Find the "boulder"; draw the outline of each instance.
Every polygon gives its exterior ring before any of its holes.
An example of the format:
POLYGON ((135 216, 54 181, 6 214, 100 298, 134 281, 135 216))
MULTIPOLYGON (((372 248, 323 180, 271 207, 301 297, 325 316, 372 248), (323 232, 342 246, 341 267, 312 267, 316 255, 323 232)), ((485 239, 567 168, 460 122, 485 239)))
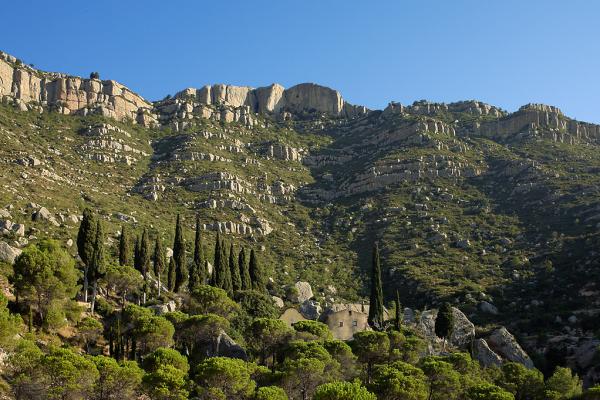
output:
POLYGON ((311 286, 308 282, 302 281, 297 281, 294 286, 298 292, 296 302, 301 303, 303 303, 313 297, 313 294, 311 286))
POLYGON ((322 313, 322 309, 319 302, 312 300, 306 300, 301 304, 300 309, 300 313, 306 318, 312 320, 317 320, 322 313))
POLYGON ((501 327, 492 332, 486 340, 492 350, 506 360, 523 364, 526 368, 533 368, 534 365, 531 359, 518 343, 513 335, 505 328, 501 327))
POLYGON ((6 219, 10 219, 11 217, 11 215, 9 211, 4 209, 0 209, 0 218, 6 219))
POLYGON ((273 301, 277 308, 283 308, 284 306, 284 302, 281 298, 276 296, 272 296, 273 301))
POLYGON ((49 220, 52 216, 48 209, 44 207, 40 207, 33 215, 33 220, 37 221, 42 220, 49 220))
POLYGON ((481 311, 485 313, 494 315, 498 315, 498 310, 496 306, 486 301, 483 301, 479 303, 478 307, 481 311))
POLYGON ((25 234, 25 225, 23 224, 13 224, 11 228, 15 235, 19 237, 23 237, 25 234))
POLYGON ((20 249, 12 247, 8 244, 6 242, 0 241, 0 261, 3 261, 13 265, 14 262, 16 257, 18 257, 22 252, 20 249))
POLYGON ((216 356, 242 359, 243 360, 247 360, 248 358, 246 351, 229 336, 223 331, 216 339, 216 356))
POLYGON ((156 315, 162 315, 167 313, 176 311, 176 305, 175 301, 172 300, 168 302, 167 303, 154 305, 148 307, 151 309, 155 312, 156 315))
MULTIPOLYGON (((462 348, 468 347, 475 335, 475 326, 458 308, 453 307, 454 324, 452 333, 449 342, 451 345, 462 348)), ((435 333, 435 322, 438 310, 426 310, 421 313, 420 319, 417 325, 417 329, 421 331, 430 342, 435 343, 440 342, 440 338, 437 337, 435 333)))
POLYGON ((483 367, 498 366, 502 364, 502 358, 491 349, 488 344, 485 340, 480 338, 474 341, 473 348, 473 356, 483 367))

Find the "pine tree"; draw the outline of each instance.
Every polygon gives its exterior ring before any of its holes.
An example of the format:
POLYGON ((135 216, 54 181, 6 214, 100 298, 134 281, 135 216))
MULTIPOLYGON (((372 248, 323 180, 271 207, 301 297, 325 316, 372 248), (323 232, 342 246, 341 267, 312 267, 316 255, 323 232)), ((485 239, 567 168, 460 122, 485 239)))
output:
POLYGON ((88 208, 86 208, 83 213, 83 218, 78 231, 77 242, 78 252, 84 266, 83 277, 83 290, 84 302, 88 302, 89 267, 93 255, 96 238, 96 231, 97 225, 92 211, 88 208))
POLYGON ((173 257, 170 257, 168 269, 167 284, 167 286, 169 291, 174 291, 175 283, 175 263, 173 257))
POLYGON ((101 221, 98 219, 96 229, 96 236, 94 246, 94 250, 90 266, 89 275, 90 273, 90 281, 92 285, 92 297, 90 310, 93 315, 94 313, 95 305, 97 293, 98 281, 105 273, 104 246, 104 236, 101 221))
POLYGON ((383 329, 384 319, 383 294, 382 288, 380 259, 378 243, 375 243, 373 247, 372 264, 371 289, 370 302, 368 321, 369 325, 375 330, 379 330, 383 329))
POLYGON ((222 255, 221 244, 220 234, 218 231, 215 242, 214 255, 214 259, 212 275, 210 280, 210 284, 215 287, 220 287, 221 278, 219 276, 219 267, 221 264, 221 259, 222 255))
POLYGON ((435 333, 437 337, 443 338, 443 351, 445 351, 446 344, 446 340, 452 335, 453 328, 454 318, 452 307, 449 303, 445 303, 439 308, 437 316, 435 322, 435 333))
POLYGON ((125 228, 125 226, 122 226, 121 234, 120 238, 119 247, 119 263, 122 267, 126 265, 131 266, 131 253, 128 232, 125 228))
POLYGON ((140 242, 139 251, 139 267, 143 277, 144 281, 142 299, 142 303, 145 304, 146 303, 148 280, 148 274, 150 267, 151 256, 150 251, 149 243, 148 234, 146 229, 144 229, 140 242))
POLYGON ((256 255, 254 249, 252 249, 250 255, 249 269, 249 273, 252 285, 252 289, 258 291, 262 292, 266 292, 266 279, 262 270, 261 266, 260 266, 256 255))
POLYGON ((237 258, 235 254, 234 247, 233 243, 231 243, 229 251, 229 268, 231 277, 232 289, 234 292, 237 291, 242 290, 242 287, 240 271, 237 262, 237 258))
POLYGON ((242 290, 252 290, 252 282, 250 276, 248 263, 246 257, 245 249, 242 247, 240 250, 238 258, 238 264, 240 271, 242 290))
POLYGON ((185 250, 185 245, 180 215, 178 214, 177 218, 173 251, 173 256, 175 264, 175 278, 174 291, 179 292, 183 287, 188 277, 185 250))
POLYGON ((396 309, 395 316, 395 328, 398 332, 399 331, 401 330, 402 316, 402 307, 400 302, 400 298, 398 290, 396 290, 395 309, 396 309))
POLYGON ((158 235, 157 234, 155 245, 154 253, 153 257, 154 269, 154 273, 157 279, 158 287, 158 297, 160 297, 162 288, 161 278, 163 273, 165 269, 165 262, 164 251, 162 243, 158 235))

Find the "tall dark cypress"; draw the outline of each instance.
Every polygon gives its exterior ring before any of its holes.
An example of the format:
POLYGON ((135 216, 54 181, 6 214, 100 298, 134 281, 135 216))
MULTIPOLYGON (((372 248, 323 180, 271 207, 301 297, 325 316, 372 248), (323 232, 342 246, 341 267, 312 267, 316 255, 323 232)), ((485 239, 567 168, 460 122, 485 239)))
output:
POLYGON ((92 211, 88 208, 86 208, 83 213, 83 218, 80 225, 77 238, 77 246, 79 255, 83 263, 83 288, 84 302, 87 302, 88 292, 90 263, 93 256, 96 237, 96 231, 97 225, 92 211))
POLYGON ((168 269, 167 280, 167 287, 169 291, 174 291, 175 283, 175 263, 173 257, 170 257, 168 269))
POLYGON ((382 287, 379 248, 376 242, 373 247, 372 262, 371 290, 368 320, 369 325, 375 330, 379 330, 383 329, 384 319, 383 294, 382 287))
POLYGON ((138 255, 139 269, 142 274, 144 281, 143 286, 142 303, 145 304, 148 290, 148 275, 150 268, 151 255, 150 250, 149 243, 148 234, 146 229, 144 229, 140 242, 138 251, 138 255))
POLYGON ((162 284, 161 279, 162 279, 162 275, 165 269, 165 259, 163 246, 161 241, 158 235, 157 235, 156 239, 154 252, 153 259, 154 269, 154 273, 156 277, 158 286, 158 295, 160 298, 162 288, 162 284))
POLYGON ((220 287, 221 279, 219 276, 219 267, 221 264, 221 259, 222 255, 221 244, 220 234, 221 233, 217 232, 216 241, 215 239, 214 257, 213 268, 211 277, 210 284, 215 287, 220 287))
POLYGON ((249 272, 249 268, 248 263, 246 257, 245 249, 242 247, 240 250, 238 258, 238 264, 240 272, 242 290, 252 290, 252 283, 249 272))
POLYGON ((230 295, 233 294, 231 273, 229 268, 227 251, 224 240, 221 245, 221 249, 222 253, 220 259, 220 271, 219 273, 222 278, 222 284, 220 287, 224 290, 230 295))
POLYGON ((395 328, 398 332, 399 331, 401 330, 402 318, 402 307, 400 302, 400 298, 398 290, 396 290, 395 309, 396 309, 395 316, 395 328))
POLYGON ((194 289, 197 285, 205 284, 208 276, 208 271, 205 269, 204 254, 201 235, 200 220, 198 217, 196 220, 196 225, 194 247, 194 257, 191 269, 189 275, 189 287, 190 291, 194 289))
POLYGON ((140 263, 140 252, 141 238, 137 235, 136 240, 134 246, 134 252, 133 263, 134 268, 140 272, 141 274, 142 270, 142 267, 140 263))
POLYGON ((150 251, 148 234, 145 228, 141 237, 139 249, 138 248, 139 254, 138 253, 139 261, 139 267, 142 274, 144 280, 147 280, 147 276, 149 271, 151 258, 150 251))
POLYGON ((240 271, 237 263, 237 259, 234 248, 233 241, 230 246, 229 253, 229 268, 231 277, 232 289, 233 291, 237 291, 242 290, 242 287, 240 271))
POLYGON ((445 302, 440 308, 436 317, 434 329, 436 336, 443 338, 443 347, 442 351, 445 351, 446 347, 446 342, 451 336, 453 332, 454 319, 454 315, 452 307, 449 303, 445 302))
POLYGON ((126 265, 131 266, 131 256, 130 243, 129 239, 128 232, 125 228, 125 226, 122 226, 121 234, 120 238, 119 247, 119 263, 122 267, 126 265))
POLYGON ((105 271, 104 248, 104 236, 101 221, 97 220, 96 235, 92 259, 90 262, 90 271, 89 269, 90 280, 92 287, 91 314, 95 313, 94 312, 97 293, 98 281, 104 275, 105 271))
POLYGON ((183 236, 183 230, 179 213, 177 218, 173 251, 173 256, 175 264, 175 280, 174 291, 179 292, 184 286, 188 277, 188 273, 187 268, 185 252, 185 244, 183 236))
POLYGON ((252 249, 250 254, 249 271, 251 281, 252 285, 252 289, 257 291, 266 292, 266 278, 259 263, 256 255, 254 249, 252 249))

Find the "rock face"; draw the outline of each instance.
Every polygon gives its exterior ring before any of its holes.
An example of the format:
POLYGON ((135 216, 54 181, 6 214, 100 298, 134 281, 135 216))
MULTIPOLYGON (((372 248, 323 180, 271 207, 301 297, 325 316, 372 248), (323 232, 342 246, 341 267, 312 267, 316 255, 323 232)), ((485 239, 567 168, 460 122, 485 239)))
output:
POLYGON ((501 327, 492 332, 490 336, 486 340, 492 350, 503 358, 510 361, 520 363, 529 368, 533 368, 534 365, 531 359, 525 351, 521 347, 512 334, 505 328, 501 327))
POLYGON ((485 367, 498 366, 502 364, 502 358, 491 349, 485 339, 480 339, 474 340, 473 349, 473 357, 480 362, 481 365, 485 367))
POLYGON ((26 104, 25 108, 29 108, 28 103, 33 103, 53 108, 64 114, 87 114, 92 112, 120 120, 129 119, 136 121, 139 115, 149 111, 152 107, 150 103, 124 86, 115 81, 110 80, 88 79, 62 74, 43 72, 17 62, 15 58, 4 53, 0 53, 0 97, 6 96, 21 104, 26 104))
MULTIPOLYGON (((475 336, 475 328, 473 323, 457 308, 453 307, 454 322, 452 334, 449 341, 453 346, 464 348, 469 346, 475 336)), ((421 331, 431 342, 440 342, 435 333, 435 320, 437 316, 437 310, 427 310, 423 312, 417 325, 417 329, 421 331)))
POLYGON ((14 248, 7 244, 6 242, 0 241, 0 260, 6 262, 10 264, 14 264, 15 258, 19 256, 22 252, 20 249, 14 248))
POLYGON ((320 316, 322 312, 322 308, 319 302, 312 300, 305 300, 300 306, 300 313, 306 318, 310 320, 317 320, 320 316))
POLYGON ((304 83, 285 89, 280 85, 276 84, 255 89, 248 87, 242 87, 220 84, 208 86, 198 89, 189 88, 175 95, 175 99, 192 99, 200 104, 211 105, 223 105, 236 108, 247 107, 254 113, 267 114, 279 113, 285 111, 293 113, 316 112, 341 117, 352 117, 366 114, 368 111, 365 107, 355 106, 348 103, 343 99, 339 92, 329 88, 311 83, 304 83))
POLYGON ((561 110, 556 107, 540 104, 527 104, 514 113, 508 115, 494 122, 484 123, 476 129, 477 133, 486 136, 497 138, 504 138, 523 133, 539 134, 543 136, 548 137, 557 142, 565 142, 570 144, 583 141, 596 141, 600 139, 600 126, 592 124, 579 122, 565 117, 561 110))
POLYGON ((313 292, 311 286, 308 282, 302 281, 297 281, 294 286, 298 293, 296 298, 295 301, 299 303, 303 303, 308 300, 310 300, 313 296, 313 292))
POLYGON ((232 358, 236 358, 244 360, 248 360, 247 352, 228 335, 224 331, 216 338, 216 352, 215 356, 227 357, 232 358))

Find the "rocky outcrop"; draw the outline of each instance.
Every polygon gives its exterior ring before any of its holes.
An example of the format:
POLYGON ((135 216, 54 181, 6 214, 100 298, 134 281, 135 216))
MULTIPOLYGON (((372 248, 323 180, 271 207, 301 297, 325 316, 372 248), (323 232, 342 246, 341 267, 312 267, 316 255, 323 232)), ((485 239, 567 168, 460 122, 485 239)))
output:
MULTIPOLYGON (((4 53, 0 53, 0 97, 6 97, 31 109, 40 105, 54 109, 64 114, 81 114, 96 113, 119 120, 129 119, 137 122, 139 115, 149 114, 152 107, 150 103, 121 84, 112 80, 87 79, 56 73, 44 72, 22 64, 15 58, 4 53)), ((149 123, 148 115, 144 119, 149 123)))
POLYGON ((302 161, 302 151, 292 147, 284 144, 277 143, 275 144, 271 144, 268 148, 267 155, 270 157, 286 161, 302 161))
POLYGON ((473 357, 484 367, 498 366, 502 364, 503 361, 502 358, 491 349, 485 339, 480 338, 475 340, 473 344, 473 357))
POLYGON ((600 140, 600 125, 585 123, 573 120, 564 116, 561 110, 556 107, 540 104, 529 104, 522 107, 516 112, 508 115, 496 121, 483 123, 480 125, 476 125, 474 130, 478 134, 494 138, 508 138, 521 134, 538 135, 559 142, 571 143, 596 141, 600 140))
POLYGON ((515 338, 506 328, 502 327, 492 332, 486 339, 487 342, 492 350, 503 358, 509 361, 521 363, 528 368, 533 368, 534 366, 533 362, 526 352, 524 351, 515 338))
MULTIPOLYGON (((452 307, 454 323, 452 333, 449 342, 456 347, 465 348, 469 346, 475 336, 475 326, 458 308, 452 307)), ((434 343, 438 343, 440 340, 435 333, 435 318, 436 320, 438 310, 433 309, 424 311, 421 314, 420 319, 417 325, 417 329, 424 334, 424 336, 434 343)))
POLYGON ((4 241, 0 241, 0 261, 6 262, 10 264, 13 264, 16 258, 23 252, 19 249, 11 246, 5 242, 4 241))
POLYGON ((206 105, 227 106, 235 108, 247 107, 249 111, 262 114, 279 114, 285 111, 293 114, 304 113, 321 113, 336 117, 345 117, 350 118, 366 114, 368 110, 364 107, 351 105, 344 100, 339 92, 326 87, 310 83, 304 83, 286 89, 277 84, 255 89, 248 87, 243 87, 219 84, 210 86, 205 86, 199 89, 188 88, 174 95, 176 100, 191 101, 206 105))
POLYGON ((310 300, 313 296, 313 292, 311 286, 308 282, 303 281, 299 281, 294 284, 295 291, 297 292, 295 297, 292 301, 300 303, 304 303, 305 301, 310 300))
POLYGON ((129 133, 115 126, 108 124, 98 124, 100 125, 90 126, 81 133, 88 138, 89 138, 85 144, 81 146, 82 153, 89 159, 105 163, 124 163, 128 165, 133 165, 142 157, 149 157, 148 153, 133 147, 126 143, 124 138, 132 138, 129 133))

